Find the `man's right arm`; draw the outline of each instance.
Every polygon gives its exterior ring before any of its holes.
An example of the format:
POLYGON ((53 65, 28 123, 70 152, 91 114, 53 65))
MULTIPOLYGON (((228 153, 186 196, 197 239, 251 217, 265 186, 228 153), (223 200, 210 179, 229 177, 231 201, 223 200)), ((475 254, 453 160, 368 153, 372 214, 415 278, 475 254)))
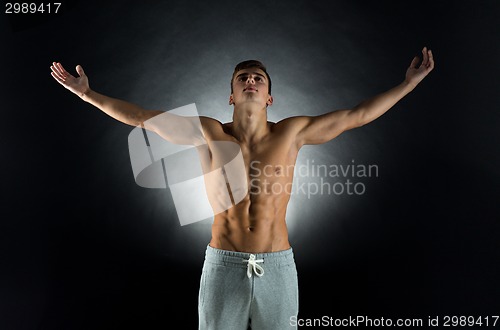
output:
POLYGON ((90 88, 88 78, 79 64, 76 68, 79 77, 76 77, 67 72, 61 64, 54 62, 51 68, 51 74, 56 81, 85 101, 96 107, 111 117, 121 122, 135 127, 140 126, 156 133, 166 140, 175 144, 192 145, 201 145, 206 144, 206 140, 221 123, 210 118, 202 117, 189 117, 181 116, 158 110, 147 110, 135 104, 101 94, 95 91, 90 88))
POLYGON ((143 124, 146 120, 163 113, 162 111, 150 110, 146 110, 141 107, 131 103, 104 95, 96 92, 90 88, 88 78, 85 74, 82 67, 79 64, 76 68, 79 77, 75 77, 65 70, 61 63, 53 62, 51 69, 53 78, 63 86, 78 96, 83 100, 93 105, 111 117, 123 123, 133 126, 138 126, 143 124))
POLYGON ((142 126, 144 122, 156 116, 164 113, 163 111, 155 110, 147 110, 135 104, 118 99, 107 96, 94 91, 90 89, 80 97, 82 100, 93 105, 111 117, 121 122, 131 126, 142 126))

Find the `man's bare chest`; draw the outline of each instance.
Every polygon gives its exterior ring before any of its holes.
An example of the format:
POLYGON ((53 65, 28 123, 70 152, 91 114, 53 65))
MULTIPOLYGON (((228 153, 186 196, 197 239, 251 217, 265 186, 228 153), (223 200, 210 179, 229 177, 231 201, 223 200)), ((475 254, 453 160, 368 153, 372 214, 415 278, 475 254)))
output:
POLYGON ((219 168, 239 157, 245 169, 246 177, 253 177, 262 175, 282 177, 292 175, 298 151, 290 141, 283 137, 278 136, 272 137, 255 144, 241 143, 234 139, 228 139, 224 141, 214 141, 209 144, 209 150, 211 161, 211 169, 219 168))

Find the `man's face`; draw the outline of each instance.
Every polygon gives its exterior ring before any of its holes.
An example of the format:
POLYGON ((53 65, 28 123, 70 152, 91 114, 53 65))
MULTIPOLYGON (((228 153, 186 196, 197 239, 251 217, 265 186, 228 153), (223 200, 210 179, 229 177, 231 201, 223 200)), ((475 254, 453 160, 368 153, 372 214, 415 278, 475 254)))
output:
POLYGON ((268 94, 269 88, 269 83, 265 73, 261 69, 255 68, 249 68, 238 71, 232 82, 233 86, 233 92, 230 97, 229 102, 230 105, 234 104, 237 105, 248 102, 255 102, 262 103, 262 107, 271 105, 273 101, 272 96, 268 94))

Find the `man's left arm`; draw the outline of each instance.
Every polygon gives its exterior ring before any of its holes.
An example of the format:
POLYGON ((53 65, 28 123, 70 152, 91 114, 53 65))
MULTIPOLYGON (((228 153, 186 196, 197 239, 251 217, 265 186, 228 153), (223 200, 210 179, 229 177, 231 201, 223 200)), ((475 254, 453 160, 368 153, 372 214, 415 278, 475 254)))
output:
POLYGON ((381 116, 396 104, 400 100, 414 89, 434 68, 434 61, 432 51, 424 47, 422 51, 423 55, 422 63, 417 67, 420 59, 416 55, 406 73, 405 80, 400 84, 385 92, 375 96, 362 102, 352 109, 335 111, 318 116, 312 116, 294 117, 295 125, 298 125, 297 143, 299 147, 305 144, 318 144, 326 142, 336 137, 345 131, 354 128, 359 127, 371 122, 381 116))

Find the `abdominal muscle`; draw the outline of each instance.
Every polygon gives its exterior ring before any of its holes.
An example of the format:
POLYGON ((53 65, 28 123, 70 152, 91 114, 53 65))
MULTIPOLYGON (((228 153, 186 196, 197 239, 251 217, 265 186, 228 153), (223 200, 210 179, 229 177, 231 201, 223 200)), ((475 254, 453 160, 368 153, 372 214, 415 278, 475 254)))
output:
POLYGON ((210 242, 211 247, 226 250, 255 253, 260 253, 282 251, 290 248, 285 218, 286 208, 289 198, 289 194, 260 194, 256 196, 249 193, 241 202, 226 211, 215 215, 212 227, 212 238, 210 242))

